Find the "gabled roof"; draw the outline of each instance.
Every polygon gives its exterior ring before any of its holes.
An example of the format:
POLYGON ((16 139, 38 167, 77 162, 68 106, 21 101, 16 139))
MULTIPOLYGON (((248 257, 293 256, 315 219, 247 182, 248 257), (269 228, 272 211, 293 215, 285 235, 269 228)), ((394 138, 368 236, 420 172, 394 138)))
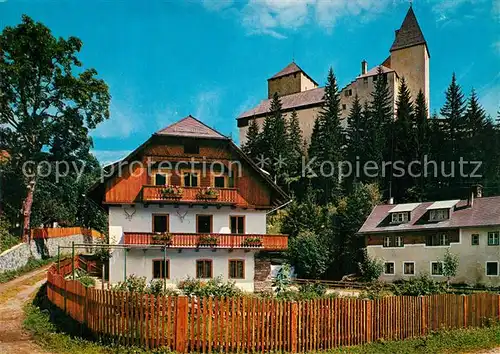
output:
POLYGON ((387 73, 396 71, 395 70, 390 68, 383 65, 379 65, 369 70, 364 74, 357 77, 358 78, 362 78, 372 76, 374 76, 378 74, 378 72, 379 66, 382 70, 382 73, 387 73))
POLYGON ((401 26, 399 30, 396 31, 396 36, 394 41, 390 49, 391 52, 395 50, 401 49, 421 44, 424 44, 427 48, 427 45, 424 37, 417 20, 412 7, 410 7, 401 26))
POLYGON ((293 61, 284 68, 269 79, 267 80, 270 80, 278 78, 289 75, 295 73, 300 72, 302 73, 311 80, 314 84, 318 85, 316 81, 313 79, 303 70, 293 61))
POLYGON ((181 120, 166 127, 162 129, 155 133, 155 135, 169 136, 186 137, 204 138, 217 139, 228 139, 228 138, 215 130, 211 128, 202 122, 190 115, 181 120))
MULTIPOLYGON (((280 97, 282 105, 282 110, 285 111, 304 106, 314 105, 318 105, 318 106, 323 104, 324 88, 320 87, 321 88, 317 88, 288 95, 280 97)), ((237 119, 263 115, 267 114, 269 111, 272 99, 268 99, 266 100, 262 100, 259 105, 241 114, 237 119)))
POLYGON ((412 211, 411 220, 407 223, 395 225, 384 222, 396 205, 385 204, 376 206, 368 217, 359 231, 360 234, 367 234, 383 232, 394 232, 415 231, 456 228, 473 227, 500 226, 500 196, 475 198, 472 207, 468 207, 468 200, 459 200, 451 214, 449 219, 438 222, 425 222, 423 216, 429 212, 428 208, 435 204, 435 202, 427 202, 421 203, 412 211))

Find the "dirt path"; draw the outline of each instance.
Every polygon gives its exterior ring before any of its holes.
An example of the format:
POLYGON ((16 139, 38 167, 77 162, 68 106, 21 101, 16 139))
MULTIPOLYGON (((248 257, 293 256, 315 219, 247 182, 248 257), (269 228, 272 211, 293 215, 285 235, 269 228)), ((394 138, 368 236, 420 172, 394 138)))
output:
POLYGON ((45 281, 45 273, 48 266, 22 276, 4 284, 0 285, 0 353, 14 354, 48 353, 37 345, 23 329, 22 324, 24 317, 23 307, 32 297, 37 290, 45 281))

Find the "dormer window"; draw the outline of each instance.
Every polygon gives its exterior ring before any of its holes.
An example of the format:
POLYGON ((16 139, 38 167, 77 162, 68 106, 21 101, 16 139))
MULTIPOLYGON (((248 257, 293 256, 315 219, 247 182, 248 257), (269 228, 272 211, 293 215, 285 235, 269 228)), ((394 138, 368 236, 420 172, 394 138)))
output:
POLYGON ((437 209, 433 210, 430 210, 429 219, 429 221, 437 221, 448 220, 449 218, 449 209, 437 209))
POLYGON ((409 213, 407 212, 394 212, 396 213, 391 213, 391 223, 399 224, 403 223, 407 223, 409 220, 409 213))

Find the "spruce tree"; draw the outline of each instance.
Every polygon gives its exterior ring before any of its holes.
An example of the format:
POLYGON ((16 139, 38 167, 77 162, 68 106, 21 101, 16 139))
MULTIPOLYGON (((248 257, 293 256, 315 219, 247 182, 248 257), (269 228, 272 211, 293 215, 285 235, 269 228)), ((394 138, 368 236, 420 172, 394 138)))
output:
POLYGON ((300 176, 302 160, 304 154, 303 145, 303 137, 299 122, 298 116, 295 110, 293 110, 290 117, 287 121, 287 136, 288 156, 289 160, 287 164, 287 173, 290 178, 296 178, 300 176))
MULTIPOLYGON (((415 157, 415 150, 413 144, 415 132, 413 128, 413 106, 409 89, 407 85, 404 76, 401 81, 396 107, 396 119, 392 124, 391 132, 393 135, 392 144, 393 150, 391 160, 394 164, 397 161, 403 161, 406 168, 415 157)), ((392 195, 398 202, 403 201, 407 201, 409 198, 408 191, 413 191, 413 179, 408 173, 403 173, 402 177, 400 172, 394 173, 391 180, 394 182, 392 186, 393 191, 392 195)))
MULTIPOLYGON (((367 142, 369 154, 366 159, 376 162, 379 167, 379 174, 381 174, 382 162, 385 160, 390 161, 392 153, 393 136, 392 135, 391 124, 394 118, 393 111, 392 97, 387 82, 387 74, 383 73, 382 67, 379 67, 377 75, 375 76, 376 80, 375 86, 371 96, 369 120, 367 122, 368 140, 367 142)), ((387 190, 391 171, 386 171, 386 180, 382 179, 381 175, 375 180, 381 185, 381 190, 387 190)))
POLYGON ((420 175, 417 179, 417 186, 418 186, 415 197, 415 200, 422 201, 425 199, 425 182, 428 177, 424 176, 424 172, 423 169, 425 157, 429 158, 429 150, 430 146, 429 135, 430 137, 429 126, 428 111, 425 97, 421 89, 420 90, 415 101, 415 111, 413 124, 416 130, 414 137, 414 146, 416 154, 416 158, 420 161, 420 165, 418 169, 415 169, 416 174, 420 173, 420 175))
POLYGON ((351 175, 346 177, 344 181, 344 185, 347 191, 352 191, 353 185, 357 183, 358 179, 356 173, 356 163, 358 160, 362 163, 362 158, 364 158, 366 152, 364 150, 366 146, 365 142, 366 126, 366 117, 363 111, 358 95, 356 94, 347 120, 348 124, 346 131, 346 145, 345 156, 351 165, 352 171, 351 175))
POLYGON ((272 99, 269 112, 265 119, 262 133, 261 148, 265 157, 269 159, 268 164, 264 167, 272 176, 275 181, 282 187, 285 183, 285 176, 286 166, 289 162, 287 142, 286 125, 285 119, 282 113, 282 106, 281 101, 277 93, 275 92, 272 99))
MULTIPOLYGON (((484 167, 488 167, 493 152, 488 151, 489 145, 483 142, 490 141, 491 136, 490 132, 492 128, 492 123, 487 121, 486 114, 477 97, 475 90, 472 89, 471 94, 468 100, 466 111, 464 115, 464 136, 465 138, 461 149, 463 157, 465 161, 483 161, 484 167)), ((466 168, 465 174, 469 174, 473 172, 474 166, 468 165, 466 168)), ((478 172, 483 173, 486 171, 482 170, 478 172)), ((477 180, 473 182, 481 182, 477 180)))
POLYGON ((338 169, 339 163, 342 159, 342 141, 343 137, 342 128, 340 122, 340 96, 335 76, 331 67, 327 77, 327 82, 325 86, 324 101, 322 109, 317 120, 313 131, 314 137, 314 144, 310 149, 309 159, 316 159, 314 165, 317 167, 323 165, 322 171, 316 167, 316 172, 318 176, 315 186, 320 193, 319 197, 320 203, 327 203, 340 194, 339 183, 339 173, 338 169))
POLYGON ((260 149, 261 139, 259 132, 259 128, 256 119, 251 119, 248 129, 246 133, 246 141, 242 148, 245 154, 246 154, 254 161, 256 161, 258 157, 261 153, 260 149))

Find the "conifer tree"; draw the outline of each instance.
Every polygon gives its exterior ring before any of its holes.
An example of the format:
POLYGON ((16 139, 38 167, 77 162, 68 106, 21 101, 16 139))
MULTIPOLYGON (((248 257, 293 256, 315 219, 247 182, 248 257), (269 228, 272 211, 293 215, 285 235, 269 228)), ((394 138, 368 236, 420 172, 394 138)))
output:
POLYGON ((323 107, 316 122, 313 130, 314 138, 314 144, 310 149, 309 159, 315 159, 315 167, 319 166, 323 164, 323 170, 321 171, 316 168, 316 172, 319 176, 315 185, 318 190, 322 191, 319 196, 320 203, 327 203, 332 200, 332 197, 338 196, 340 192, 339 187, 339 173, 338 169, 339 163, 342 159, 342 128, 340 122, 340 96, 335 76, 331 67, 327 77, 327 82, 325 86, 324 101, 323 107))
MULTIPOLYGON (((415 150, 413 145, 415 133, 413 126, 413 106, 409 89, 407 85, 404 76, 400 85, 396 108, 396 120, 393 122, 391 131, 394 137, 392 140, 393 152, 391 159, 394 164, 397 161, 403 161, 405 167, 408 166, 415 156, 415 150)), ((412 190, 413 186, 413 178, 407 172, 406 168, 402 176, 400 172, 394 173, 392 178, 393 184, 393 196, 398 202, 408 200, 407 192, 412 190)))
POLYGON ((416 130, 414 137, 414 144, 417 161, 420 161, 420 165, 418 169, 415 169, 415 173, 420 175, 417 181, 417 186, 415 200, 422 201, 425 199, 425 186, 426 176, 424 176, 423 166, 424 166, 425 157, 429 158, 429 150, 430 146, 429 135, 430 137, 429 126, 428 111, 424 94, 421 89, 417 96, 415 103, 414 126, 416 130))
POLYGON ((287 142, 286 125, 285 119, 282 113, 282 106, 281 101, 277 93, 275 92, 272 99, 269 113, 266 117, 264 123, 261 138, 261 150, 269 162, 267 166, 263 166, 272 176, 275 181, 282 187, 284 184, 286 166, 289 162, 287 142))
POLYGON ((287 164, 287 170, 289 178, 296 178, 300 176, 302 160, 302 156, 304 155, 303 144, 303 137, 299 122, 298 116, 295 110, 293 110, 290 117, 287 121, 287 135, 288 156, 289 160, 287 164))
MULTIPOLYGON (((392 99, 387 82, 387 76, 379 66, 378 72, 374 79, 376 80, 374 90, 371 95, 370 110, 369 118, 367 122, 368 141, 367 142, 369 154, 367 156, 367 160, 375 161, 381 169, 383 160, 391 161, 392 151, 392 135, 391 124, 394 118, 393 111, 392 99)), ((388 181, 383 181, 380 176, 376 179, 381 185, 381 191, 388 189, 388 181)), ((390 177, 391 171, 386 171, 386 176, 390 177)))
POLYGON ((440 112, 442 116, 447 122, 447 138, 452 159, 455 159, 459 154, 459 147, 463 137, 464 125, 465 100, 460 86, 456 81, 455 73, 453 73, 451 83, 446 92, 446 101, 440 112))
POLYGON ((351 175, 346 177, 344 181, 344 186, 347 191, 351 191, 353 187, 358 181, 357 175, 355 170, 357 161, 363 162, 360 160, 365 157, 365 153, 366 116, 363 111, 358 95, 356 93, 347 121, 348 123, 346 131, 346 145, 345 156, 351 165, 352 171, 351 175))
POLYGON ((248 129, 246 133, 246 142, 242 148, 243 152, 249 156, 255 162, 261 152, 260 149, 261 145, 261 138, 258 125, 256 119, 251 119, 248 129))

